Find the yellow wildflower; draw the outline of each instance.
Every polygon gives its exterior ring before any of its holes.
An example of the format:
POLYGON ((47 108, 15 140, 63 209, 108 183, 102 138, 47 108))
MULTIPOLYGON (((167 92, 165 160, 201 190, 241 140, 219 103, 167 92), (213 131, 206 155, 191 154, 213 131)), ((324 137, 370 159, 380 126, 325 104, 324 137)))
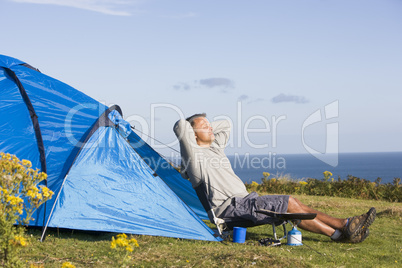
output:
POLYGON ((42 187, 42 193, 43 197, 48 198, 49 198, 54 194, 53 191, 49 190, 50 189, 46 187, 42 187))
POLYGON ((139 245, 136 239, 132 238, 131 238, 129 242, 131 243, 129 244, 133 244, 135 247, 139 247, 139 245))
POLYGON ((122 238, 118 238, 116 241, 117 245, 121 247, 125 247, 128 246, 128 243, 126 239, 122 238))
POLYGON ((112 238, 111 245, 111 249, 125 248, 126 251, 132 252, 134 249, 134 247, 139 247, 137 240, 133 238, 129 239, 127 239, 127 235, 125 234, 120 234, 116 236, 117 238, 116 240, 113 236, 112 238))
POLYGON ((62 264, 62 268, 74 268, 77 267, 70 262, 65 262, 62 264))
POLYGON ((126 239, 127 237, 128 236, 124 233, 120 234, 119 234, 115 237, 119 238, 123 238, 126 239))
POLYGON ((276 178, 272 178, 271 181, 272 182, 274 183, 278 180, 276 178))
POLYGON ((23 201, 20 197, 14 196, 8 196, 6 201, 13 206, 16 206, 23 202, 23 201))
POLYGON ((26 240, 23 236, 17 236, 19 235, 15 236, 13 241, 12 242, 17 245, 23 246, 24 247, 28 245, 27 241, 26 240))
POLYGON ((39 180, 46 180, 47 178, 47 174, 43 172, 42 171, 39 175, 39 180))
POLYGON ((8 191, 7 189, 2 189, 4 188, 0 187, 0 193, 1 195, 5 195, 9 192, 8 191))
POLYGON ((28 168, 32 167, 32 163, 28 160, 24 160, 26 159, 22 160, 22 165, 23 165, 28 168))
MULTIPOLYGON (((32 199, 41 200, 43 197, 41 193, 40 193, 38 188, 35 186, 31 186, 27 192, 27 194, 26 195, 32 199)), ((47 192, 45 193, 50 195, 50 192, 47 192)), ((42 188, 46 188, 48 187, 44 187, 42 188)))
POLYGON ((304 181, 300 181, 298 182, 302 185, 307 185, 308 183, 304 181))
POLYGON ((12 171, 12 164, 8 161, 3 161, 2 164, 3 174, 11 173, 12 171))
POLYGON ((333 174, 332 173, 328 171, 325 171, 323 172, 325 181, 328 181, 333 174))
POLYGON ((270 175, 271 174, 267 172, 263 172, 263 174, 264 178, 268 178, 270 175))
POLYGON ((252 180, 251 187, 258 187, 259 185, 257 182, 253 181, 252 180))
POLYGON ((111 249, 112 249, 116 248, 116 244, 117 245, 114 237, 112 237, 111 245, 111 249))
POLYGON ((28 190, 26 195, 31 198, 33 198, 31 199, 35 198, 35 194, 32 190, 28 190))

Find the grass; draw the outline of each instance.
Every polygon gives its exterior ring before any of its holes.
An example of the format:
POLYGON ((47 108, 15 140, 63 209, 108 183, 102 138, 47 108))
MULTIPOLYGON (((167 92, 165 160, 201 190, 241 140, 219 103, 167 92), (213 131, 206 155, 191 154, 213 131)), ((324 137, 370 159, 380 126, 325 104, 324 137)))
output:
MULTIPOLYGON (((285 267, 289 266, 300 267, 399 267, 402 262, 402 204, 370 200, 361 200, 346 198, 300 195, 295 198, 316 209, 337 217, 346 217, 363 213, 373 206, 377 208, 377 218, 370 230, 370 236, 361 244, 350 244, 334 243, 327 237, 302 231, 304 246, 295 247, 284 245, 277 247, 264 247, 258 245, 258 240, 272 235, 272 228, 268 226, 260 226, 247 229, 247 239, 245 244, 236 244, 229 241, 222 243, 147 236, 134 236, 140 246, 131 253, 130 267, 252 267, 285 267)), ((111 238, 117 234, 105 233, 85 233, 74 231, 49 231, 45 242, 39 242, 40 230, 29 230, 30 245, 22 250, 21 259, 26 260, 27 266, 46 267, 61 267, 64 262, 70 262, 77 267, 117 267, 118 258, 110 247, 111 238)))

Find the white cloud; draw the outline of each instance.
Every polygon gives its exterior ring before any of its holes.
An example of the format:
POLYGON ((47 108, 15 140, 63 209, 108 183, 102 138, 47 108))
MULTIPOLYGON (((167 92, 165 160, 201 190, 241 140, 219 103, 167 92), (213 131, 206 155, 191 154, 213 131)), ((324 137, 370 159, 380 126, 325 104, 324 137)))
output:
POLYGON ((194 89, 207 88, 211 88, 218 89, 223 93, 228 93, 227 89, 231 89, 235 88, 234 81, 226 78, 207 78, 205 79, 196 80, 193 82, 180 82, 173 86, 173 89, 178 90, 186 90, 186 91, 194 89))
POLYGON ((232 80, 225 78, 209 78, 205 79, 201 79, 199 82, 199 84, 210 88, 217 87, 234 88, 234 83, 232 80))
POLYGON ((132 1, 126 0, 12 0, 10 1, 21 3, 41 4, 54 5, 64 6, 88 10, 105 14, 109 15, 124 16, 129 16, 132 14, 127 11, 127 7, 131 6, 139 1, 135 1, 137 0, 132 1))
POLYGON ((307 103, 309 102, 304 96, 288 95, 282 93, 272 98, 271 100, 273 103, 288 102, 292 102, 301 104, 302 103, 307 103))
POLYGON ((237 101, 242 102, 246 102, 248 104, 256 103, 258 102, 262 102, 266 100, 263 98, 258 98, 256 99, 252 98, 248 95, 243 94, 238 97, 237 101))
POLYGON ((185 90, 187 91, 191 89, 191 86, 187 83, 179 83, 175 85, 172 87, 176 90, 185 90))
POLYGON ((244 94, 238 97, 238 101, 244 101, 250 98, 249 97, 249 96, 244 94))

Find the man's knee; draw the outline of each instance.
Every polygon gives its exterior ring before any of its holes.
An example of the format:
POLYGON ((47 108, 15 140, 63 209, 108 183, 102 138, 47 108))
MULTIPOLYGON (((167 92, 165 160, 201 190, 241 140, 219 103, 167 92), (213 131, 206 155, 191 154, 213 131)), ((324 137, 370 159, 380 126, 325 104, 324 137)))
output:
POLYGON ((289 196, 288 205, 288 207, 287 212, 294 213, 301 212, 302 210, 301 205, 300 207, 299 201, 295 198, 291 196, 289 196))

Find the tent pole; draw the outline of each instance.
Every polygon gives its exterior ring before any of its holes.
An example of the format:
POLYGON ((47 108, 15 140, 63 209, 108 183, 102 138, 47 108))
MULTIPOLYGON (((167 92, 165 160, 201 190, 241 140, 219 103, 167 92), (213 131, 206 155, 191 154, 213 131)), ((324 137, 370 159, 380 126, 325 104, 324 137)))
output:
POLYGON ((40 242, 43 242, 45 238, 45 234, 47 229, 48 223, 49 225, 50 219, 51 217, 57 202, 57 201, 59 198, 61 191, 68 176, 69 175, 66 175, 61 186, 57 196, 55 200, 51 210, 47 221, 45 226, 44 226, 40 240, 40 242))

